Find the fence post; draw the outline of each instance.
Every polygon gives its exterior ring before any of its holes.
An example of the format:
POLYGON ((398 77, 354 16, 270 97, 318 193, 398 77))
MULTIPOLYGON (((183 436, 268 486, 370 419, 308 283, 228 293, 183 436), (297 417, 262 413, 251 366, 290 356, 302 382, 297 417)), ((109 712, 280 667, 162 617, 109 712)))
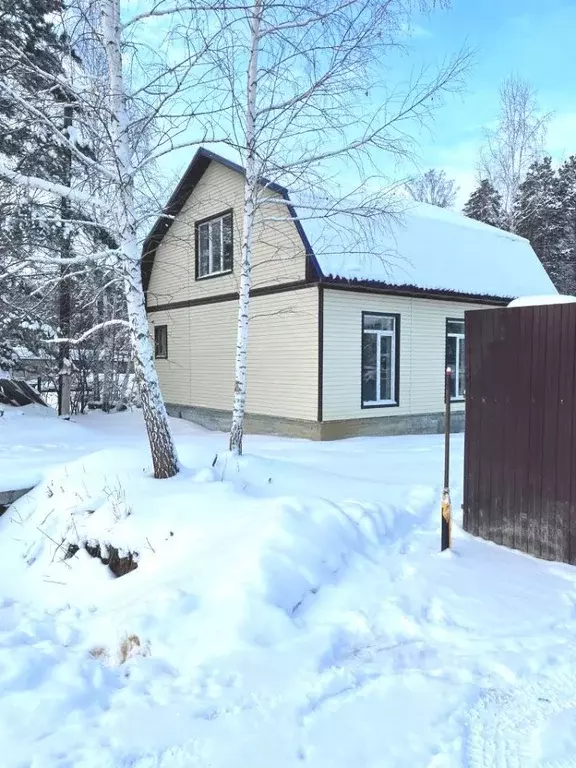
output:
POLYGON ((451 404, 452 390, 451 386, 452 376, 452 369, 447 366, 445 374, 445 444, 444 467, 444 485, 442 494, 441 509, 441 552, 451 547, 451 510, 450 487, 450 440, 451 418, 451 404))

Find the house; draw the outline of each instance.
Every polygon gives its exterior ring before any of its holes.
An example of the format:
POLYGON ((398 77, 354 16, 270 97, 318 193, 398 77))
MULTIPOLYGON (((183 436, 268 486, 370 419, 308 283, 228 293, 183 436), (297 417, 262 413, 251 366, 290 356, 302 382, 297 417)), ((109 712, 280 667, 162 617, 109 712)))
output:
MULTIPOLYGON (((361 240, 371 223, 343 214, 297 218, 286 189, 268 182, 263 189, 270 211, 280 207, 284 215, 259 213, 254 232, 253 277, 249 338, 246 431, 328 439, 357 435, 439 431, 443 426, 445 365, 450 364, 455 371, 453 420, 457 429, 463 426, 464 369, 464 311, 504 305, 517 296, 557 293, 527 240, 450 212, 423 204, 410 204, 399 220, 372 239, 385 246, 384 257, 377 258, 361 240)), ((211 428, 228 429, 232 406, 243 191, 243 168, 202 148, 196 154, 145 243, 142 262, 148 312, 162 392, 170 414, 190 419, 211 428)))

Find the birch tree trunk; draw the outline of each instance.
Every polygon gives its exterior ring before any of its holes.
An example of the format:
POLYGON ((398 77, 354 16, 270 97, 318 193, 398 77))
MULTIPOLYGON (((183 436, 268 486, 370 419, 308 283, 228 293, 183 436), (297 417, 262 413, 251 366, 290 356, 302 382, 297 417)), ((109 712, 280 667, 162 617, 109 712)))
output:
POLYGON ((120 254, 135 375, 139 390, 145 424, 147 430, 156 478, 168 478, 175 475, 179 468, 177 456, 156 371, 145 306, 134 204, 134 177, 133 158, 129 134, 129 119, 123 73, 121 43, 120 0, 103 0, 101 15, 103 40, 106 52, 109 73, 110 129, 119 180, 118 187, 117 211, 120 254))
POLYGON ((246 396, 247 357, 249 322, 249 307, 252 276, 252 240, 258 190, 258 168, 256 153, 256 116, 258 73, 258 58, 260 43, 260 30, 262 18, 262 0, 254 0, 250 22, 251 44, 247 75, 246 129, 246 149, 244 197, 243 230, 241 253, 241 263, 235 368, 234 402, 230 438, 230 451, 237 455, 242 455, 246 396))

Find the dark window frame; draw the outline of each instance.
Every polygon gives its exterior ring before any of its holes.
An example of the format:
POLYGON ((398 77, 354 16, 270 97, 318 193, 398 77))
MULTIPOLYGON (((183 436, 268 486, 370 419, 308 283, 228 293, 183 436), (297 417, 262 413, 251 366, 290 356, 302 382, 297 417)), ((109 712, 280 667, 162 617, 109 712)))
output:
POLYGON ((386 408, 396 408, 400 406, 400 331, 401 317, 400 313, 368 311, 362 311, 361 316, 361 333, 360 337, 361 345, 360 395, 360 404, 362 410, 366 410, 386 408), (384 403, 364 404, 364 400, 362 392, 362 388, 364 369, 364 320, 365 316, 374 316, 392 318, 395 320, 394 331, 394 402, 384 403))
MULTIPOLYGON (((456 322, 461 323, 463 327, 463 331, 464 359, 464 374, 466 371, 466 345, 465 322, 465 318, 447 317, 445 321, 445 349, 444 372, 444 377, 446 377, 446 371, 449 366, 448 355, 448 324, 451 322, 456 322)), ((450 395, 450 401, 456 403, 464 403, 466 398, 465 391, 463 395, 455 396, 450 395)), ((456 384, 456 368, 454 365, 453 372, 453 380, 456 384)), ((446 402, 446 387, 444 384, 444 402, 446 402)))
POLYGON ((202 281, 220 277, 224 275, 232 274, 234 270, 234 222, 233 209, 230 208, 223 211, 204 218, 195 222, 195 281, 202 281), (223 218, 228 215, 231 217, 231 225, 230 229, 231 235, 231 268, 227 270, 203 275, 199 275, 199 227, 204 224, 223 218))
POLYGON ((154 355, 155 359, 168 359, 168 328, 167 324, 160 324, 154 326, 154 355), (158 354, 158 349, 159 345, 157 336, 159 331, 164 331, 165 337, 165 354, 158 354))

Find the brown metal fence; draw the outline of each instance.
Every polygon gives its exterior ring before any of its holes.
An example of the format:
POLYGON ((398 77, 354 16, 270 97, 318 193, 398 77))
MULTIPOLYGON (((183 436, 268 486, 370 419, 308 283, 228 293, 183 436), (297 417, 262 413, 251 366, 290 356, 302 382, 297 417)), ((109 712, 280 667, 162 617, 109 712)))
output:
POLYGON ((464 528, 472 534, 543 558, 576 564, 576 303, 471 311, 466 313, 466 349, 467 373, 464 484, 464 528))

